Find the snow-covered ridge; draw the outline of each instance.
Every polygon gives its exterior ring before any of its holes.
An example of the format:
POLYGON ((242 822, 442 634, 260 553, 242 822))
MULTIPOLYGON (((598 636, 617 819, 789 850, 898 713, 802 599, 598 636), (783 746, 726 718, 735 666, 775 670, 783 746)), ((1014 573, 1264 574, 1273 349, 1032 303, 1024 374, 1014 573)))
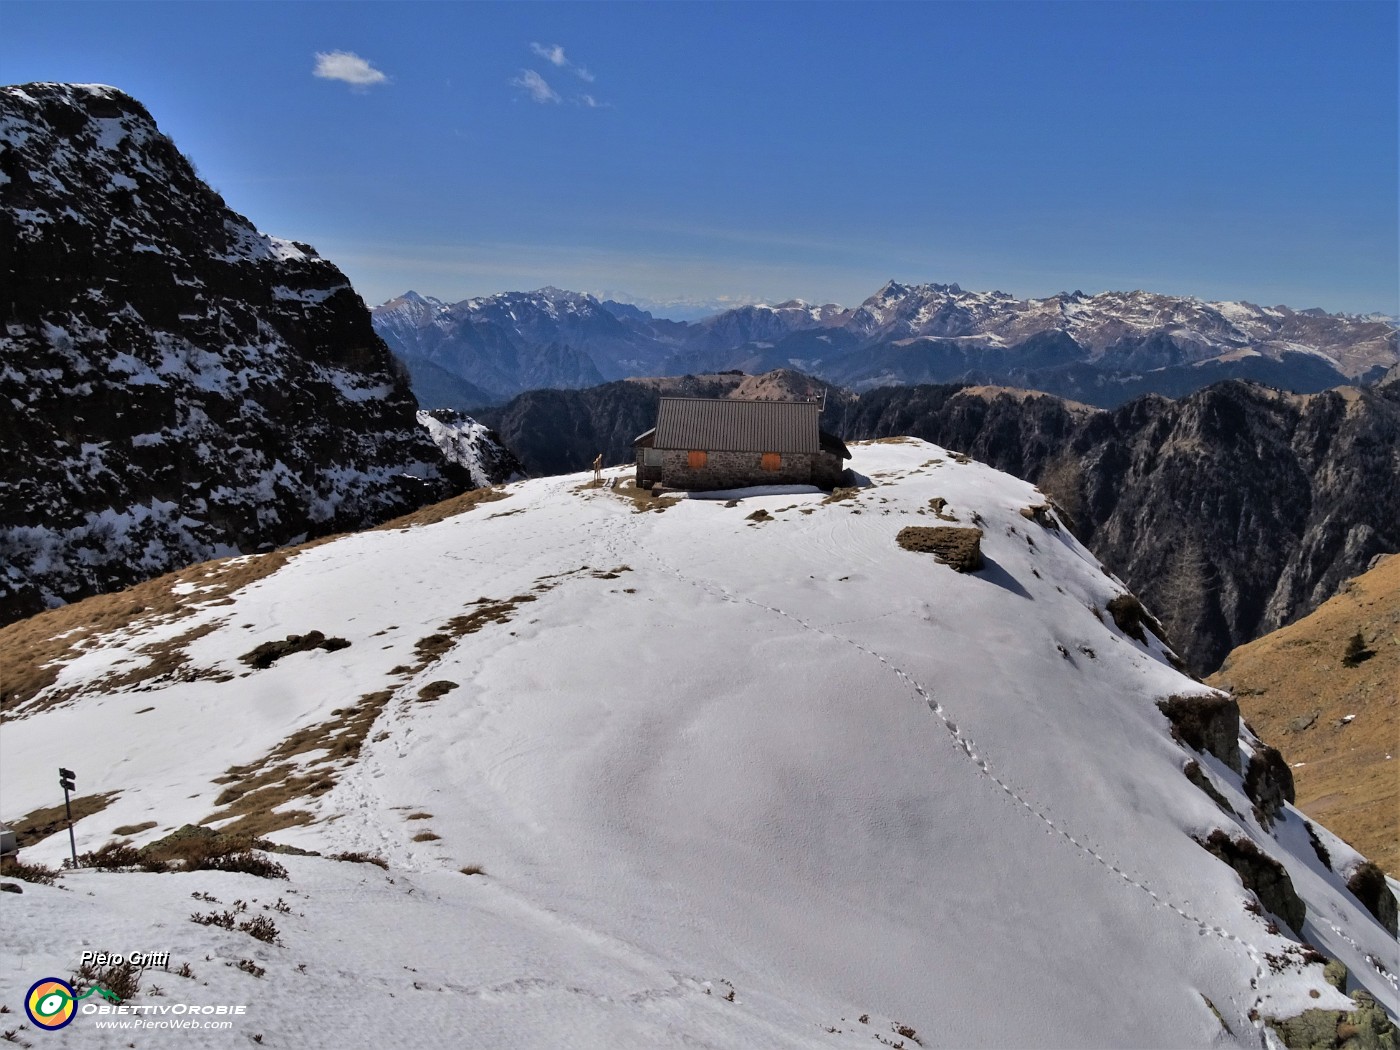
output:
POLYGON ((1397 355, 1394 333, 1372 318, 1231 301, 1218 302, 1142 291, 1109 291, 1090 296, 1078 290, 1041 299, 1018 299, 1006 292, 965 291, 956 284, 903 285, 890 281, 853 312, 846 323, 868 335, 895 338, 915 336, 989 338, 1007 346, 1044 331, 1066 331, 1097 357, 1113 351, 1121 342, 1160 332, 1183 344, 1199 346, 1198 357, 1215 357, 1233 348, 1248 347, 1270 354, 1297 349, 1300 345, 1352 374, 1397 355))
MULTIPOLYGON (((346 1040, 375 1017, 408 1045, 639 1047, 867 1047, 917 1039, 925 1046, 1260 1046, 1262 1017, 1354 1008, 1300 944, 1305 938, 1393 1011, 1396 943, 1340 884, 1359 858, 1319 827, 1329 867, 1290 805, 1264 828, 1236 770, 1173 739, 1158 699, 1205 690, 1176 672, 1155 636, 1132 637, 1107 611, 1124 589, 1062 528, 1033 487, 920 441, 856 445, 852 467, 871 483, 839 499, 799 492, 649 506, 581 475, 520 482, 455 517, 342 538, 304 551, 251 586, 191 599, 185 619, 117 624, 62 662, 54 683, 13 710, 0 741, 0 790, 7 816, 52 803, 51 767, 76 768, 84 792, 121 791, 106 810, 79 823, 80 849, 129 824, 139 846, 186 822, 229 820, 267 789, 266 806, 311 820, 271 837, 327 855, 348 850, 382 857, 388 869, 292 855, 285 884, 230 873, 67 875, 72 892, 33 887, 4 905, 11 964, 0 975, 7 1002, 44 973, 69 973, 81 944, 141 946, 156 922, 174 966, 188 959, 214 1000, 246 1001, 270 1044, 305 1037, 305 1002, 316 1001, 315 1040, 346 1040), (1268 914, 1231 868, 1194 842, 1218 831, 1283 864, 1307 912, 1296 929, 1268 914), (278 944, 184 921, 194 891, 227 902, 285 896, 278 944), (903 527, 980 527, 984 569, 962 575, 896 543, 903 527), (349 646, 293 653, 258 671, 239 659, 260 644, 314 629, 349 646), (182 681, 115 682, 163 639, 187 656, 182 681), (232 968, 244 958, 267 972, 260 980, 232 968)), ((27 860, 57 863, 67 845, 58 834, 26 851, 27 860)), ((1244 759, 1262 745, 1243 733, 1244 759)))

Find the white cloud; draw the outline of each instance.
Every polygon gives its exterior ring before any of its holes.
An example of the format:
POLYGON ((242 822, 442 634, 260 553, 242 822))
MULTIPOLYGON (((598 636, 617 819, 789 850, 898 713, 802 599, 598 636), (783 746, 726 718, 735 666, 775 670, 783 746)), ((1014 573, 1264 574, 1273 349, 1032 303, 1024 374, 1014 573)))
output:
POLYGON ((535 54, 546 59, 556 66, 563 68, 568 65, 563 46, 557 44, 546 46, 533 41, 529 46, 535 54))
POLYGON ((531 41, 530 48, 533 53, 559 68, 568 70, 586 82, 592 82, 596 79, 590 71, 569 61, 562 45, 555 44, 545 45, 531 41))
POLYGON ((511 85, 521 88, 537 103, 560 103, 561 97, 541 75, 532 70, 521 70, 520 76, 514 78, 510 81, 511 85))
POLYGON ((316 63, 313 76, 321 78, 341 81, 361 89, 388 82, 389 78, 382 72, 376 69, 365 59, 352 52, 336 51, 315 53, 316 63))

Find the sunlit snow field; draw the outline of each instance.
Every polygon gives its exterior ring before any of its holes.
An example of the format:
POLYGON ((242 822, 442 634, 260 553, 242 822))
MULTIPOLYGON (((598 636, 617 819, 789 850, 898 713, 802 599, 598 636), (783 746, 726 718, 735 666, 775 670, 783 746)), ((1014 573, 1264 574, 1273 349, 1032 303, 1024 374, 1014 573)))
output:
MULTIPOLYGON (((37 1046, 201 1045, 547 1047, 873 1047, 889 1045, 1020 1047, 1261 1045, 1255 1017, 1352 1006, 1313 966, 1271 965, 1294 941, 1248 911, 1240 878, 1191 839, 1220 826, 1285 862, 1309 915, 1299 935, 1348 966, 1354 982, 1394 1009, 1396 960, 1396 944, 1319 860, 1291 807, 1271 834, 1256 824, 1235 772, 1174 742, 1156 699, 1206 688, 1173 670, 1159 641, 1127 638, 1103 610, 1125 588, 1064 530, 1043 527, 1019 512, 1045 501, 1030 485, 914 440, 856 445, 853 468, 871 484, 841 501, 813 491, 681 500, 651 511, 582 474, 515 483, 503 498, 434 524, 361 533, 300 552, 276 573, 173 623, 142 623, 69 662, 53 685, 0 732, 0 795, 6 820, 59 801, 55 769, 75 769, 81 794, 120 792, 108 808, 78 823, 79 851, 99 847, 116 827, 154 821, 137 846, 222 813, 218 779, 379 690, 392 690, 354 760, 330 764, 321 749, 291 759, 335 781, 324 793, 285 802, 313 819, 268 837, 325 854, 354 850, 382 858, 388 867, 286 855, 287 882, 231 873, 66 873, 59 886, 2 895, 0 998, 23 1021, 23 992, 42 976, 68 977, 84 949, 167 951, 195 977, 148 971, 137 1003, 246 1003, 232 1031, 100 1032, 86 1015, 59 1033, 24 1033, 37 1046), (113 691, 98 681, 140 647, 204 624, 217 628, 187 643, 188 667, 214 676, 113 691), (981 525, 985 569, 965 576, 894 543, 902 526, 981 525), (198 892, 273 917, 280 944, 189 921, 198 892), (238 660, 260 643, 314 630, 351 642, 347 649, 294 653, 259 671, 238 660), (423 665, 422 641, 483 608, 499 611, 423 665), (1189 757, 1199 761, 1238 816, 1231 818, 1181 774, 1189 757), (76 698, 45 708, 44 698, 77 685, 76 698), (418 693, 438 681, 456 685, 433 700, 418 693)), ((63 833, 23 852, 23 860, 58 865, 69 849, 63 833)), ((1358 858, 1321 828, 1336 869, 1358 858)))

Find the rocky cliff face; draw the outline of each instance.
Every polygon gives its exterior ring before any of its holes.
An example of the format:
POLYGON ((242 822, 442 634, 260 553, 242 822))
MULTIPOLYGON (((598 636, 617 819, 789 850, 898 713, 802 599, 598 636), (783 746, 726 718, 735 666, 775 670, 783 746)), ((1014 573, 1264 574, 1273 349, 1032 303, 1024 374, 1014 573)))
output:
POLYGON ((1350 388, 1299 397, 1243 382, 1226 382, 1175 401, 1149 395, 1109 413, 1048 396, 981 388, 924 387, 871 391, 831 425, 849 438, 911 434, 946 445, 1036 482, 1066 508, 1085 542, 1159 615, 1188 664, 1201 673, 1215 668, 1232 648, 1303 616, 1331 596, 1344 579, 1363 571, 1376 554, 1400 550, 1400 394, 1394 387, 1350 388))
POLYGON ((523 468, 513 453, 501 443, 498 435, 477 420, 450 409, 419 410, 417 419, 446 458, 469 473, 473 487, 480 488, 524 478, 523 468))
POLYGON ((204 183, 139 102, 110 87, 38 84, 0 89, 0 248, 5 276, 0 339, 0 435, 7 454, 0 466, 0 617, 7 621, 67 600, 124 585, 204 558, 259 550, 320 534, 365 526, 446 496, 468 482, 441 454, 415 420, 413 395, 344 275, 309 246, 262 235, 204 183))

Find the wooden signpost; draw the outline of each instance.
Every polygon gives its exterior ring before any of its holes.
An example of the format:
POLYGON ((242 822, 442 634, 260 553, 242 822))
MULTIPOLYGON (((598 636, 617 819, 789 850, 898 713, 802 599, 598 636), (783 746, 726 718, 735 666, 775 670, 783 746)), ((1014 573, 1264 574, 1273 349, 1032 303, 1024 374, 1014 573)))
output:
POLYGON ((73 868, 77 869, 76 849, 69 793, 75 789, 75 775, 73 771, 60 767, 59 771, 60 777, 60 783, 64 790, 65 796, 65 808, 70 838, 70 846, 73 868))

